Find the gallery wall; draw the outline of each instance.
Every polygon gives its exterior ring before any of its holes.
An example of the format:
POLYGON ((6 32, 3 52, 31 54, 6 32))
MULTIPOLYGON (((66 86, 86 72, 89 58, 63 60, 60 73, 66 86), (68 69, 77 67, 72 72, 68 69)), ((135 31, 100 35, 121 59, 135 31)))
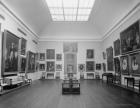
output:
MULTIPOLYGON (((22 37, 27 40, 27 46, 26 51, 31 51, 35 53, 36 53, 37 49, 37 43, 33 42, 35 41, 37 42, 38 40, 36 36, 32 33, 18 20, 17 19, 10 11, 1 4, 0 5, 0 17, 1 15, 0 19, 1 27, 1 32, 4 32, 4 30, 7 30, 14 34, 20 38, 22 37), (19 30, 19 29, 23 31, 21 33, 19 30), (22 33, 23 32, 25 33, 22 33)), ((30 73, 29 76, 30 77, 34 80, 35 79, 37 79, 37 74, 39 73, 30 73)), ((0 56, 1 56, 2 52, 1 54, 2 49, 0 49, 0 56)), ((0 70, 0 77, 1 75, 1 69, 0 70)), ((2 44, 0 44, 0 48, 1 48, 2 44)), ((2 41, 2 37, 0 37, 1 39, 2 41)), ((1 62, 1 57, 0 60, 1 62)), ((1 41, 0 43, 2 43, 1 41)), ((0 67, 1 68, 1 65, 0 67)))
MULTIPOLYGON (((102 60, 101 43, 100 41, 96 42, 97 41, 74 41, 77 42, 78 46, 77 59, 77 71, 78 69, 78 64, 86 64, 87 59, 86 58, 87 49, 94 49, 94 59, 90 60, 93 61, 95 61, 95 63, 101 63, 102 60)), ((64 72, 64 59, 63 46, 63 42, 67 42, 65 41, 39 41, 38 47, 38 51, 42 53, 46 53, 46 49, 55 49, 55 54, 60 53, 58 54, 62 54, 62 61, 56 61, 55 59, 55 63, 58 64, 62 64, 62 67, 61 76, 59 77, 63 78, 64 72)), ((96 68, 94 72, 99 72, 101 76, 102 72, 102 68, 100 71, 97 71, 96 68)), ((48 61, 46 60, 42 62, 48 61)), ((87 71, 83 72, 86 73, 86 72, 87 71)), ((71 40, 70 42, 72 42, 71 40)))
MULTIPOLYGON (((126 29, 131 25, 136 22, 136 21, 140 19, 140 7, 139 5, 136 9, 132 10, 132 12, 123 19, 120 23, 121 24, 119 24, 113 28, 111 32, 107 35, 106 34, 106 38, 103 40, 102 44, 102 48, 103 46, 102 51, 104 51, 105 52, 107 47, 108 49, 111 45, 112 46, 114 50, 114 46, 113 42, 118 39, 120 39, 120 33, 126 29)), ((122 84, 124 84, 124 77, 127 75, 122 75, 122 84)), ((115 71, 106 71, 109 72, 115 73, 115 71)), ((104 61, 107 65, 106 60, 104 60, 103 59, 103 63, 104 61)), ((140 77, 137 77, 135 76, 136 79, 140 77)), ((114 52, 113 53, 114 55, 114 52)))

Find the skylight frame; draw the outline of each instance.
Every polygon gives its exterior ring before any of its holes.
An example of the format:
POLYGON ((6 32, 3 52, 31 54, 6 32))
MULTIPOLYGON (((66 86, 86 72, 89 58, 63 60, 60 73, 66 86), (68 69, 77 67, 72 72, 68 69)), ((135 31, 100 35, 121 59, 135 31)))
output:
POLYGON ((46 0, 51 16, 53 21, 88 21, 89 18, 93 7, 95 2, 95 0, 46 0), (60 17, 58 16, 62 16, 60 17), (63 16, 63 19, 62 17, 63 16))

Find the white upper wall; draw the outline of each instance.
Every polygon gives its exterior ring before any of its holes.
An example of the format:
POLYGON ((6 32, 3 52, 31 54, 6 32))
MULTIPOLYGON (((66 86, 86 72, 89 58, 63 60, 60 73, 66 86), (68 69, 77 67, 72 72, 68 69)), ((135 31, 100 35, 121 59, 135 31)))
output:
POLYGON ((69 22, 52 22, 54 23, 50 23, 42 33, 40 37, 40 40, 45 40, 43 39, 50 40, 57 40, 61 39, 63 40, 67 39, 65 40, 69 39, 84 40, 91 39, 95 40, 97 39, 101 39, 101 37, 98 33, 96 29, 97 28, 94 28, 91 24, 84 22, 76 22, 78 23, 74 22, 75 23, 69 22))

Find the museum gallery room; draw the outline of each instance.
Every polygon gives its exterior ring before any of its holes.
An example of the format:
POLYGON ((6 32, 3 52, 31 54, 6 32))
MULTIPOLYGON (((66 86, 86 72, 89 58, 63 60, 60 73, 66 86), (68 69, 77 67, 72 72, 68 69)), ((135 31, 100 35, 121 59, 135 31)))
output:
POLYGON ((140 0, 0 0, 0 108, 140 108, 140 0))

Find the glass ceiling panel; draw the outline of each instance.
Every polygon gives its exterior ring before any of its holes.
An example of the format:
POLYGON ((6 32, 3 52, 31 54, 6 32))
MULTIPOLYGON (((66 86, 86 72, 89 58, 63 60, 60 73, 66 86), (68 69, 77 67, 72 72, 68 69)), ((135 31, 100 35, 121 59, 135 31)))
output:
POLYGON ((64 14, 67 15, 76 15, 77 11, 77 9, 75 8, 64 8, 64 14))
POLYGON ((95 0, 46 0, 50 13, 52 17, 52 20, 55 21, 88 21, 89 17, 93 7, 95 0))

